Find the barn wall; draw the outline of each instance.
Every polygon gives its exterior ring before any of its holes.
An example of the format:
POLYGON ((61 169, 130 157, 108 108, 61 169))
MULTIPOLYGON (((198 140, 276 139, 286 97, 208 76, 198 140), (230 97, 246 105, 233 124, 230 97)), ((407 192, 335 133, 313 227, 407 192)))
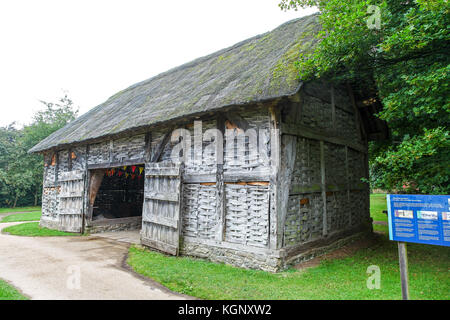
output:
POLYGON ((57 152, 51 151, 44 153, 43 193, 42 202, 42 211, 41 226, 48 227, 54 229, 59 229, 59 216, 58 214, 60 206, 61 180, 65 172, 78 170, 79 171, 84 171, 86 166, 85 164, 86 148, 80 147, 76 147, 72 149, 62 150, 57 152), (73 153, 76 157, 71 157, 73 153))
MULTIPOLYGON (((331 89, 331 85, 324 83, 315 83, 306 86, 302 92, 294 100, 286 104, 283 122, 288 127, 296 126, 297 132, 289 132, 295 141, 290 142, 295 160, 291 170, 287 200, 284 215, 283 246, 287 248, 304 245, 329 238, 335 234, 344 233, 348 230, 356 230, 359 226, 368 224, 370 219, 369 210, 369 187, 360 181, 367 176, 367 154, 361 150, 356 150, 352 148, 354 144, 365 146, 358 127, 358 119, 348 93, 342 88, 335 88, 331 89), (302 134, 302 128, 309 133, 302 134), (329 136, 335 140, 330 141, 329 136)), ((287 161, 288 153, 282 152, 282 163, 287 161)))
MULTIPOLYGON (((195 183, 185 181, 183 188, 182 234, 185 238, 185 242, 194 242, 198 239, 216 240, 220 243, 233 243, 245 245, 249 247, 262 247, 267 248, 269 243, 269 197, 268 174, 266 183, 241 182, 229 180, 228 176, 235 176, 247 177, 251 174, 269 172, 270 164, 267 158, 270 148, 268 139, 269 133, 269 115, 266 107, 260 107, 250 111, 243 109, 234 111, 234 115, 238 115, 240 120, 246 124, 246 130, 253 129, 260 134, 263 152, 266 156, 261 159, 253 157, 245 157, 249 152, 249 138, 244 136, 237 138, 234 144, 229 144, 232 148, 226 146, 231 136, 224 135, 223 178, 225 182, 223 188, 225 204, 222 210, 218 205, 219 191, 217 184, 217 176, 208 181, 195 183), (246 147, 246 154, 239 154, 237 139, 242 139, 246 147)), ((206 174, 217 174, 218 166, 214 157, 203 154, 203 161, 199 163, 194 161, 186 161, 185 175, 206 174)), ((217 121, 203 121, 203 132, 212 128, 217 128, 217 121)), ((203 150, 207 149, 208 143, 203 143, 203 150)), ((192 137, 194 137, 193 128, 189 128, 192 137)), ((194 145, 191 149, 192 159, 194 154, 194 145)), ((165 155, 170 151, 166 150, 165 155)))
MULTIPOLYGON (((258 268, 273 271, 282 267, 284 258, 276 254, 279 249, 293 247, 313 242, 366 223, 369 218, 368 188, 359 180, 367 175, 367 156, 361 149, 344 143, 348 141, 364 145, 355 112, 350 99, 342 89, 335 89, 331 92, 330 87, 315 84, 307 87, 300 94, 290 99, 283 99, 279 103, 282 108, 281 121, 281 163, 279 168, 274 166, 274 152, 270 139, 273 116, 267 105, 255 106, 233 110, 221 116, 213 115, 208 119, 202 121, 202 133, 217 128, 222 131, 235 127, 256 130, 260 157, 249 156, 249 150, 240 154, 225 136, 223 143, 224 149, 224 164, 218 164, 208 150, 211 143, 203 140, 201 161, 196 161, 194 140, 196 132, 192 122, 183 126, 190 134, 192 141, 188 159, 185 164, 185 179, 182 186, 181 223, 182 253, 247 267, 258 268), (302 134, 302 128, 309 128, 325 137, 337 137, 341 139, 337 142, 302 134)), ((165 126, 153 129, 148 136, 139 134, 124 138, 109 140, 58 152, 56 165, 51 164, 52 152, 45 153, 44 187, 42 224, 49 226, 57 222, 59 182, 62 173, 72 170, 87 170, 86 165, 117 164, 122 161, 169 160, 176 142, 172 142, 167 137, 176 127, 165 126), (76 153, 76 159, 71 159, 71 151, 76 153)), ((247 146, 250 142, 249 137, 242 135, 237 140, 247 146)))

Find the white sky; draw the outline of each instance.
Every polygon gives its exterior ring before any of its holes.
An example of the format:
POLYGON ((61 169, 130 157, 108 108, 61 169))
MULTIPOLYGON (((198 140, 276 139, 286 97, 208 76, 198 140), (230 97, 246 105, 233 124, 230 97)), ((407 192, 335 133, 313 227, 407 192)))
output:
POLYGON ((122 89, 179 65, 229 46, 253 36, 269 31, 286 21, 315 12, 314 9, 284 12, 279 9, 277 0, 195 0, 191 1, 181 0, 160 1, 148 0, 106 0, 84 1, 60 0, 0 1, 0 127, 15 121, 21 125, 29 123, 34 112, 42 108, 39 100, 56 101, 66 91, 80 109, 80 115, 99 104, 122 89))

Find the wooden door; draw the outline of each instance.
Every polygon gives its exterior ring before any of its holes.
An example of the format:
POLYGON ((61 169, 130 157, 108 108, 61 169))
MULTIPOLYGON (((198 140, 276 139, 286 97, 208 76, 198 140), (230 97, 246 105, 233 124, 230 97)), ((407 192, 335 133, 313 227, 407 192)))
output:
POLYGON ((167 162, 146 164, 146 170, 144 193, 144 201, 142 225, 141 238, 141 243, 146 246, 173 255, 179 255, 179 250, 181 219, 181 183, 182 169, 181 165, 167 162))
POLYGON ((72 171, 63 173, 59 181, 61 184, 61 189, 59 195, 59 229, 63 231, 81 233, 83 226, 84 195, 85 175, 83 171, 72 171))

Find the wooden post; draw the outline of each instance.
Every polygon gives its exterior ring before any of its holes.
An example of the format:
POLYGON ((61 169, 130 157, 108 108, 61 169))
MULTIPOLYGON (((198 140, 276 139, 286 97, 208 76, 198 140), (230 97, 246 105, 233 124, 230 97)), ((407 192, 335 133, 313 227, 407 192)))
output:
POLYGON ((332 128, 335 129, 336 129, 336 109, 335 98, 334 87, 332 83, 331 88, 331 102, 332 120, 332 128))
POLYGON ((216 239, 220 243, 225 240, 226 217, 225 198, 224 171, 223 167, 224 147, 223 147, 225 136, 225 119, 220 113, 216 120, 217 129, 221 132, 222 138, 216 137, 216 153, 215 155, 217 163, 216 174, 217 199, 216 206, 217 213, 219 220, 219 228, 216 239), (219 147, 218 143, 222 143, 222 147, 219 147), (219 155, 219 151, 221 154, 219 155))
MULTIPOLYGON (((350 208, 351 201, 350 186, 350 180, 349 161, 349 150, 348 146, 345 146, 345 155, 346 175, 346 179, 347 199, 347 204, 350 208)), ((352 213, 349 209, 348 213, 349 217, 348 223, 350 228, 352 224, 352 213)))
POLYGON ((280 217, 281 212, 280 207, 279 182, 279 166, 281 161, 280 157, 281 147, 281 133, 280 129, 281 121, 281 113, 275 103, 269 107, 270 121, 270 137, 271 159, 270 191, 269 232, 269 247, 272 249, 276 249, 281 247, 282 240, 281 238, 282 234, 281 230, 280 217))
POLYGON ((89 219, 89 223, 92 219, 92 208, 90 205, 89 200, 90 178, 88 166, 89 162, 89 156, 90 146, 86 144, 85 154, 84 173, 85 171, 84 180, 84 192, 83 201, 82 220, 82 224, 81 233, 84 234, 86 230, 86 227, 87 223, 86 219, 89 219))
POLYGON ((400 271, 401 282, 402 292, 402 299, 405 300, 409 300, 409 296, 408 277, 408 267, 407 254, 407 250, 406 243, 404 242, 398 242, 399 261, 400 271))
POLYGON ((320 154, 321 176, 321 191, 323 203, 323 228, 322 233, 324 237, 326 237, 328 233, 327 218, 327 206, 326 185, 326 173, 325 154, 324 141, 320 141, 320 154))
POLYGON ((151 132, 147 132, 145 136, 145 163, 149 163, 151 160, 151 154, 152 138, 152 134, 151 132))

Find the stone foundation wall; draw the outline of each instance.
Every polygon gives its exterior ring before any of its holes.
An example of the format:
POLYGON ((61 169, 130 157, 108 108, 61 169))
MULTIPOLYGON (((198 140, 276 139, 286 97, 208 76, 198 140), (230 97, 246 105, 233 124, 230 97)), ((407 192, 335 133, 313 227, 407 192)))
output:
POLYGON ((372 236, 372 230, 370 225, 363 225, 356 229, 330 237, 329 241, 323 241, 323 243, 311 246, 305 245, 304 248, 300 246, 297 254, 291 254, 288 250, 284 249, 269 251, 243 251, 240 249, 236 249, 224 247, 219 244, 215 245, 194 242, 194 241, 185 242, 181 245, 180 254, 184 256, 188 256, 205 259, 217 263, 221 263, 247 269, 257 269, 270 272, 279 272, 287 269, 297 264, 308 261, 345 246, 355 241, 372 236))
POLYGON ((276 272, 282 270, 282 262, 281 258, 267 253, 245 252, 240 250, 191 242, 187 243, 183 243, 180 249, 181 255, 203 258, 216 263, 222 263, 248 269, 258 269, 271 272, 276 272))
POLYGON ((86 227, 86 231, 89 233, 112 232, 124 231, 133 230, 140 230, 142 226, 142 217, 136 217, 136 219, 130 219, 130 221, 113 223, 114 222, 110 222, 102 224, 97 224, 89 226, 86 227))

